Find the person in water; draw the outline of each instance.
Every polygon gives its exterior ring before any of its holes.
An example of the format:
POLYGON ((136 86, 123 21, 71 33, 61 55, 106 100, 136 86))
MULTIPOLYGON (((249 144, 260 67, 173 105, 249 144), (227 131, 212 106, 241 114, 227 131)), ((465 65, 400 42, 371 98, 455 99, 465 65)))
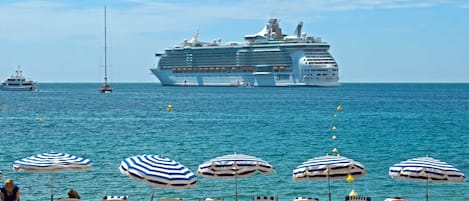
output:
POLYGON ((69 198, 75 198, 80 199, 80 196, 78 192, 73 189, 70 189, 70 191, 68 193, 69 198))
POLYGON ((1 200, 4 201, 19 201, 20 199, 20 192, 19 187, 17 187, 12 179, 7 179, 6 181, 5 179, 4 185, 1 189, 0 187, 1 193, 1 200))

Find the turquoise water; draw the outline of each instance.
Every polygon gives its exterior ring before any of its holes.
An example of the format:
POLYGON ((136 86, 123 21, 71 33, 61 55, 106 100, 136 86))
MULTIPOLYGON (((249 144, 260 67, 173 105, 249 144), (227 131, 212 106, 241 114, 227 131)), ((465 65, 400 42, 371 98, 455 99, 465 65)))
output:
MULTIPOLYGON (((360 162, 366 166, 368 174, 351 184, 341 180, 331 182, 333 200, 343 200, 353 187, 360 195, 372 197, 374 201, 383 200, 387 197, 400 196, 415 201, 425 200, 425 183, 393 179, 388 176, 388 167, 405 159, 427 155, 449 163, 468 175, 469 168, 469 84, 345 84, 336 88, 282 88, 162 87, 156 84, 114 84, 114 94, 98 94, 98 84, 39 84, 40 92, 35 93, 13 92, 0 92, 0 126, 2 138, 0 160, 0 167, 4 175, 3 179, 13 178, 21 189, 22 200, 50 200, 50 174, 42 173, 13 172, 11 165, 14 160, 49 151, 64 152, 93 159, 93 169, 82 172, 63 172, 54 174, 54 198, 65 197, 68 189, 73 188, 79 192, 84 200, 99 201, 103 195, 129 195, 131 200, 149 200, 152 189, 144 183, 135 181, 121 174, 118 170, 119 163, 127 157, 140 154, 160 154, 176 160, 195 172, 200 163, 221 155, 236 153, 253 155, 270 162, 276 169, 276 173, 267 176, 257 175, 239 180, 239 201, 250 201, 254 195, 277 195, 281 201, 291 201, 297 196, 316 197, 327 201, 327 181, 293 181, 291 175, 294 168, 310 158, 330 154, 333 148, 338 148, 342 155, 360 162), (340 103, 344 109, 337 113, 336 108, 340 103), (173 112, 166 112, 169 104, 173 106, 173 112), (338 137, 334 142, 330 137, 334 134, 338 137), (338 129, 333 133, 332 126, 338 129)), ((156 189, 156 197, 180 197, 187 201, 196 201, 202 197, 222 197, 229 201, 234 201, 234 181, 200 178, 196 188, 183 190, 156 189)), ((469 186, 467 181, 463 183, 439 184, 429 184, 430 200, 460 201, 469 199, 469 186)))

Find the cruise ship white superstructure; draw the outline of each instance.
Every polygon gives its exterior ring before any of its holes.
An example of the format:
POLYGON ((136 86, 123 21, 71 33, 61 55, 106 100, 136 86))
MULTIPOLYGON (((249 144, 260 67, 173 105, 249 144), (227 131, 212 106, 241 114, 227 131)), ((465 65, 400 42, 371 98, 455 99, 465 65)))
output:
POLYGON ((270 19, 267 25, 257 34, 244 36, 246 43, 230 42, 222 46, 220 39, 210 42, 204 42, 198 41, 198 33, 189 41, 185 41, 181 44, 173 48, 168 48, 163 52, 155 54, 159 61, 151 71, 160 81, 163 86, 337 86, 339 78, 338 65, 329 52, 329 44, 316 37, 310 37, 301 32, 303 24, 301 21, 296 28, 294 35, 283 35, 277 19, 270 19))

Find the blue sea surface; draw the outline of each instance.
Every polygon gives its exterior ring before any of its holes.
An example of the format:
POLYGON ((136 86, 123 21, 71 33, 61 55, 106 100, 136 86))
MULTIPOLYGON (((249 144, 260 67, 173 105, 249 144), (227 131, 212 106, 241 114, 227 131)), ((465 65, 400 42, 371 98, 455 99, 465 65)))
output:
MULTIPOLYGON (((65 197, 70 188, 77 189, 84 201, 100 201, 104 195, 128 195, 132 201, 150 200, 152 188, 143 182, 135 181, 120 173, 118 168, 122 160, 131 156, 143 154, 159 154, 176 160, 195 172, 199 164, 218 156, 235 153, 252 155, 270 162, 276 169, 275 174, 250 176, 238 180, 239 201, 251 201, 253 196, 262 195, 277 196, 282 201, 291 201, 296 197, 316 197, 323 201, 328 199, 328 181, 292 181, 292 170, 306 160, 331 153, 332 148, 337 148, 341 155, 356 160, 366 166, 367 174, 351 183, 341 180, 331 182, 332 200, 343 200, 353 188, 359 195, 372 197, 373 201, 379 201, 389 197, 399 196, 414 201, 425 201, 425 183, 389 178, 388 167, 410 158, 428 156, 445 161, 469 175, 469 84, 343 84, 339 87, 329 88, 272 88, 254 87, 250 88, 222 87, 162 87, 158 84, 142 83, 123 83, 113 84, 114 92, 110 94, 98 94, 98 83, 44 83, 38 85, 39 92, 12 92, 0 91, 0 128, 2 138, 0 160, 0 168, 3 172, 3 179, 12 178, 21 190, 21 200, 50 200, 51 174, 43 173, 13 172, 12 161, 49 151, 64 152, 93 159, 93 169, 81 172, 59 172, 53 174, 54 186, 54 198, 65 197), (343 105, 343 112, 336 111, 338 105, 343 105), (173 106, 172 113, 167 111, 168 104, 173 106), (337 135, 337 140, 332 140, 333 135, 337 135)), ((156 188, 156 198, 179 197, 186 201, 196 201, 203 197, 221 197, 228 201, 234 201, 234 180, 220 179, 210 179, 199 177, 197 188, 179 190, 156 188)), ((460 201, 469 199, 469 184, 465 183, 429 184, 430 200, 460 201)))

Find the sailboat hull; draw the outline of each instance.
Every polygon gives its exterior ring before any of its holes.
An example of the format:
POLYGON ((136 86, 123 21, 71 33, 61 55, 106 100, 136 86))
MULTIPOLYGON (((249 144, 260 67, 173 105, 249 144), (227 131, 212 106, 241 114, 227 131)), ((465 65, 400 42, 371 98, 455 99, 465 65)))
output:
POLYGON ((112 87, 109 85, 104 85, 100 87, 99 90, 101 93, 112 93, 112 87))

